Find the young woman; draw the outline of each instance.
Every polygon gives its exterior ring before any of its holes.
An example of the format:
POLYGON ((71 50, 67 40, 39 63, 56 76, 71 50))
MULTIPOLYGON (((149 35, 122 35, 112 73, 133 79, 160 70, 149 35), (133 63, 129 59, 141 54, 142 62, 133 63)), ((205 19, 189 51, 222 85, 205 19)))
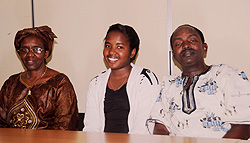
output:
POLYGON ((108 132, 123 133, 127 133, 148 134, 147 128, 145 126, 146 119, 149 117, 149 113, 159 92, 158 80, 155 74, 149 70, 137 66, 132 63, 135 59, 138 53, 140 40, 135 30, 130 26, 118 24, 110 26, 105 37, 104 42, 103 56, 109 68, 108 70, 98 75, 91 80, 87 94, 85 118, 84 123, 85 126, 84 131, 108 132))

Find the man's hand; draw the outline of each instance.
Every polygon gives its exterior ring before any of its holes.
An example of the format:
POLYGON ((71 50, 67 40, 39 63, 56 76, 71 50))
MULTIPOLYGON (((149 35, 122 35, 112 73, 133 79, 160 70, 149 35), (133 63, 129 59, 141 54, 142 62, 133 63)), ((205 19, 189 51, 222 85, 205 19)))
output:
POLYGON ((245 124, 231 124, 231 129, 227 132, 223 138, 227 138, 238 139, 242 139, 247 140, 250 136, 250 126, 245 124))
POLYGON ((155 135, 169 135, 169 131, 167 129, 164 125, 159 123, 155 123, 155 125, 153 133, 155 135))

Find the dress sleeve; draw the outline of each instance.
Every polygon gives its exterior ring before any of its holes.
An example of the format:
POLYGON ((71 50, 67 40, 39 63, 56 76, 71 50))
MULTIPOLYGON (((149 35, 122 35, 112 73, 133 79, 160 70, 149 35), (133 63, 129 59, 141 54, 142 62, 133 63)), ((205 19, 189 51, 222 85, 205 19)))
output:
POLYGON ((168 111, 169 109, 169 105, 168 96, 167 98, 165 92, 168 91, 169 86, 169 82, 168 81, 170 77, 164 77, 161 84, 161 89, 156 100, 150 113, 150 115, 148 119, 147 120, 146 125, 150 134, 153 134, 153 130, 154 130, 155 123, 160 123, 166 126, 166 127, 170 132, 169 116, 170 116, 168 111))
POLYGON ((52 127, 53 129, 70 130, 77 130, 78 128, 78 113, 77 100, 75 92, 72 84, 66 75, 65 78, 62 79, 58 86, 58 88, 56 92, 57 96, 57 99, 55 103, 56 105, 56 109, 54 123, 52 127))
POLYGON ((234 69, 230 72, 224 75, 222 81, 224 97, 224 102, 221 107, 224 107, 225 117, 224 121, 231 123, 238 124, 250 124, 250 84, 248 79, 246 75, 242 70, 238 69, 234 69))
POLYGON ((149 134, 149 133, 146 126, 145 125, 148 118, 151 110, 156 100, 160 90, 160 88, 157 77, 156 76, 154 73, 148 70, 145 73, 140 75, 140 81, 136 97, 136 101, 135 105, 136 111, 133 116, 134 116, 133 127, 130 131, 129 133, 134 134, 149 134))
POLYGON ((7 99, 9 93, 8 90, 9 80, 5 81, 1 89, 0 94, 0 127, 3 128, 8 126, 6 121, 7 111, 6 105, 7 101, 8 97, 7 99))
MULTIPOLYGON (((92 80, 89 85, 87 93, 86 102, 85 114, 84 121, 84 127, 83 131, 90 132, 103 132, 101 126, 101 120, 99 108, 98 96, 97 91, 100 89, 97 89, 97 85, 96 80, 97 77, 93 79, 92 80)), ((101 112, 103 112, 102 110, 101 112)))

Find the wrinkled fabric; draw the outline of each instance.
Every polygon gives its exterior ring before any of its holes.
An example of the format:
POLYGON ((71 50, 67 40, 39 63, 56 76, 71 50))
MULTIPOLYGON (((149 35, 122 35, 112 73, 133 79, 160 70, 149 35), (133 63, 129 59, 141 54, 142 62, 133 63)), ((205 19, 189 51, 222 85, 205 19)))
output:
POLYGON ((31 95, 27 95, 29 90, 20 80, 20 73, 11 76, 8 80, 6 80, 0 92, 0 127, 13 128, 20 128, 43 129, 47 129, 70 130, 77 130, 78 120, 78 114, 77 101, 74 89, 70 81, 66 75, 61 73, 51 78, 47 81, 39 84, 34 85, 31 89, 31 95))
POLYGON ((45 49, 50 51, 49 55, 49 57, 51 53, 54 40, 54 38, 58 38, 57 37, 52 31, 50 27, 46 26, 39 26, 41 27, 28 28, 18 31, 15 37, 14 43, 16 50, 19 50, 20 48, 21 43, 23 40, 24 39, 29 36, 35 36, 43 40, 43 43, 45 47, 45 49))
POLYGON ((204 73, 197 75, 195 75, 190 86, 194 86, 194 88, 190 88, 189 95, 194 94, 195 104, 196 109, 191 112, 186 112, 186 107, 184 102, 187 102, 187 98, 182 98, 185 96, 184 87, 185 83, 184 81, 186 77, 181 75, 177 76, 167 76, 163 78, 161 94, 159 96, 155 104, 148 120, 148 127, 152 134, 153 132, 154 122, 164 124, 172 136, 198 137, 215 138, 222 138, 231 128, 231 124, 246 124, 250 125, 250 83, 245 73, 240 69, 228 66, 228 65, 221 64, 219 65, 212 65, 210 69, 204 73), (198 80, 195 82, 196 76, 198 80))

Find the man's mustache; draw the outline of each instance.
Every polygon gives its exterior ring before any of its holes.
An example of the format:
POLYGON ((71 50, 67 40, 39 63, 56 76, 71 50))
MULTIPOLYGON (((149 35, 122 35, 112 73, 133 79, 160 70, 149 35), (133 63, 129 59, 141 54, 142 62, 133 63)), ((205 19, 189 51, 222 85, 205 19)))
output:
POLYGON ((183 51, 179 54, 182 56, 185 55, 186 52, 195 53, 197 53, 197 51, 191 48, 186 49, 182 50, 183 51))

